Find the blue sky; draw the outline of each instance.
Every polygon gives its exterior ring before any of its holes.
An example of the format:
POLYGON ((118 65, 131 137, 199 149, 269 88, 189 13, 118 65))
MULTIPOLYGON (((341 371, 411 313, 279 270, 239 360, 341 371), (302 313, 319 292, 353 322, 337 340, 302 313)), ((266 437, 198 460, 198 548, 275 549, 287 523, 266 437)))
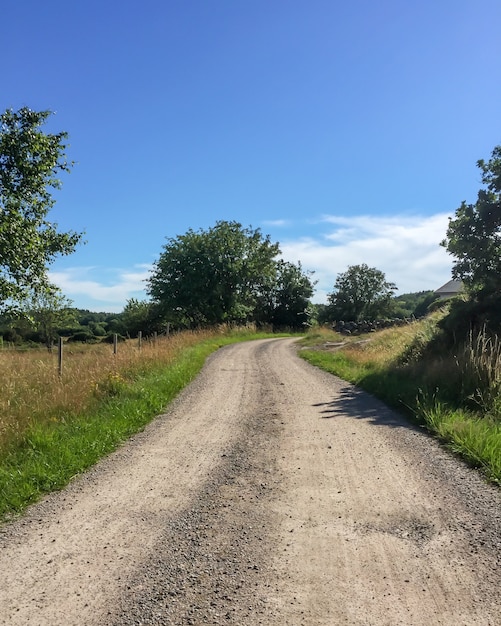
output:
POLYGON ((121 311, 129 298, 146 298, 144 281, 167 238, 212 225, 218 220, 235 220, 263 231, 280 244, 285 258, 313 271, 318 282, 314 301, 323 302, 338 274, 353 264, 366 263, 383 271, 402 293, 439 287, 450 278, 451 259, 440 245, 449 219, 463 200, 474 202, 481 183, 476 161, 487 157, 501 140, 501 3, 497 0, 350 0, 191 0, 95 1, 27 0, 2 6, 0 109, 26 107, 55 111, 46 130, 69 132, 68 156, 77 162, 71 174, 65 177, 50 217, 65 230, 85 231, 85 243, 72 256, 59 258, 50 270, 53 279, 76 306, 101 311, 121 311))

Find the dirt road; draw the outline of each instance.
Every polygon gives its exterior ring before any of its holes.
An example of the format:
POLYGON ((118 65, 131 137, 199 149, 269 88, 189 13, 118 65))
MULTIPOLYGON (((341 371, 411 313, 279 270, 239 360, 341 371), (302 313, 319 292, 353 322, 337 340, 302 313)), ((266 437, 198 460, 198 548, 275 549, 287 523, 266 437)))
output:
POLYGON ((18 626, 167 624, 300 625, 501 625, 501 577, 500 494, 450 456, 422 432, 413 428, 383 405, 344 382, 318 371, 297 357, 293 340, 267 340, 229 346, 212 356, 200 376, 162 417, 90 472, 74 480, 69 488, 32 507, 24 518, 0 529, 0 623, 18 626))

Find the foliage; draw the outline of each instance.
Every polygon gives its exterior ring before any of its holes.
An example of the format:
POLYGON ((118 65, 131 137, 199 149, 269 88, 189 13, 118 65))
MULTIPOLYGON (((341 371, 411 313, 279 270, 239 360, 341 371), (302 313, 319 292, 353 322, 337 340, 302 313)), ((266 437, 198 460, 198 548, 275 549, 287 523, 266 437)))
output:
POLYGON ((114 313, 98 312, 90 311, 86 309, 74 309, 74 311, 79 323, 83 326, 91 325, 93 323, 97 323, 106 325, 117 315, 114 313))
POLYGON ((62 184, 57 177, 60 172, 69 172, 72 164, 66 160, 65 149, 66 133, 51 134, 43 132, 41 127, 50 115, 49 111, 36 112, 25 107, 16 112, 7 109, 0 117, 0 310, 22 300, 34 291, 44 290, 49 283, 47 273, 48 266, 58 254, 66 255, 73 252, 82 235, 71 232, 59 232, 56 224, 49 222, 47 216, 55 201, 51 194, 51 189, 58 189, 62 184))
POLYGON ((107 335, 106 324, 103 322, 89 322, 88 327, 91 333, 96 337, 103 337, 107 335))
POLYGON ((69 343, 76 342, 91 343, 95 343, 99 340, 91 333, 89 328, 87 327, 79 331, 77 331, 70 336, 67 340, 69 343))
POLYGON ((476 165, 483 171, 481 179, 486 188, 479 190, 475 204, 468 204, 464 201, 456 211, 454 219, 450 219, 446 237, 442 244, 455 259, 452 273, 454 278, 462 280, 469 291, 480 300, 493 294, 501 294, 501 146, 495 146, 489 161, 479 160, 476 165))
POLYGON ((9 312, 0 317, 0 337, 11 344, 24 347, 32 342, 47 344, 48 326, 51 326, 51 335, 53 340, 58 337, 71 338, 71 341, 81 341, 89 343, 104 340, 109 336, 111 342, 115 333, 122 337, 136 337, 140 330, 145 337, 156 332, 161 333, 165 331, 165 325, 159 317, 157 307, 152 303, 130 299, 121 313, 94 312, 69 306, 70 301, 63 297, 56 288, 52 288, 38 294, 32 293, 21 309, 9 312))
POLYGON ((269 293, 267 305, 264 309, 264 317, 261 321, 272 324, 274 328, 303 329, 309 325, 313 313, 310 302, 314 290, 314 286, 309 273, 304 272, 300 263, 296 264, 279 260, 276 266, 276 276, 275 281, 269 293))
POLYGON ((51 286, 39 292, 33 292, 24 304, 24 310, 27 318, 39 334, 40 341, 44 343, 50 351, 59 334, 57 329, 77 322, 74 313, 70 307, 71 303, 60 291, 57 287, 51 286))
POLYGON ((323 325, 327 324, 332 320, 329 306, 324 303, 315 303, 310 306, 311 312, 311 316, 313 324, 323 325))
POLYGON ((428 314, 430 305, 438 299, 438 296, 432 291, 422 291, 418 292, 408 293, 394 297, 392 315, 398 318, 408 318, 413 317, 418 318, 423 317, 428 314))
POLYGON ((438 401, 425 400, 419 403, 419 412, 429 429, 448 444, 450 448, 465 458, 472 466, 481 468, 488 477, 497 484, 501 484, 501 423, 480 419, 473 413, 460 409, 452 410, 446 405, 438 401))
POLYGON ((237 222, 218 221, 215 225, 207 230, 194 231, 190 229, 187 233, 168 240, 149 280, 148 292, 166 320, 189 327, 208 326, 224 323, 273 323, 274 317, 278 323, 289 322, 296 328, 304 320, 301 316, 312 285, 300 267, 276 259, 280 251, 277 243, 271 243, 269 236, 263 236, 259 229, 245 228, 237 222))
POLYGON ((122 328, 121 332, 135 338, 140 331, 144 335, 150 335, 154 333, 163 331, 165 326, 162 322, 160 317, 158 308, 154 303, 147 301, 140 301, 134 298, 130 298, 127 302, 123 311, 120 315, 120 321, 122 328))
POLYGON ((338 320, 358 321, 364 319, 374 319, 388 315, 391 309, 392 294, 396 289, 395 284, 387 281, 383 272, 366 264, 348 266, 347 271, 338 275, 334 286, 334 290, 328 297, 331 319, 338 320))
POLYGON ((47 345, 48 327, 52 327, 51 333, 53 340, 58 336, 67 337, 84 333, 88 342, 105 336, 117 314, 92 312, 68 306, 70 302, 61 294, 57 288, 53 286, 49 289, 38 293, 32 293, 22 306, 15 311, 11 310, 0 317, 0 336, 3 336, 4 340, 19 347, 33 341, 47 345))
POLYGON ((440 327, 444 332, 444 340, 449 348, 456 346, 471 332, 477 333, 483 329, 487 329, 491 332, 501 334, 501 294, 494 293, 486 295, 479 299, 466 295, 460 296, 453 299, 448 303, 448 313, 439 323, 440 327))

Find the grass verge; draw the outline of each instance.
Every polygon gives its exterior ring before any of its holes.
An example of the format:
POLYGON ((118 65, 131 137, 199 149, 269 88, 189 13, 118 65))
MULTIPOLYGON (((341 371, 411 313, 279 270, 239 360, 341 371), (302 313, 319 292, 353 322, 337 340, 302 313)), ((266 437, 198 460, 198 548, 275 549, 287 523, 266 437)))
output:
POLYGON ((303 341, 305 348, 299 352, 305 360, 366 390, 407 416, 411 421, 424 425, 451 449, 473 466, 480 468, 491 482, 501 484, 501 416, 499 410, 499 384, 501 372, 493 372, 493 365, 500 362, 499 355, 494 350, 489 363, 485 363, 487 351, 484 342, 466 340, 464 349, 456 354, 428 350, 438 333, 436 323, 439 315, 402 327, 384 330, 367 337, 347 339, 329 331, 315 330, 313 336, 303 341), (471 375, 475 370, 475 380, 471 375))
POLYGON ((167 405, 198 373, 209 355, 222 346, 239 341, 268 337, 272 335, 236 332, 228 335, 219 334, 188 337, 185 341, 179 340, 175 349, 170 348, 164 355, 151 359, 146 355, 135 360, 125 359, 122 365, 104 373, 99 382, 93 381, 93 392, 78 409, 68 407, 55 411, 53 407, 49 413, 52 417, 40 413, 37 419, 26 421, 22 432, 4 440, 0 452, 0 519, 5 520, 20 512, 29 504, 39 499, 41 495, 62 488, 76 475, 88 468, 132 435, 142 430, 147 423, 164 410, 167 405))

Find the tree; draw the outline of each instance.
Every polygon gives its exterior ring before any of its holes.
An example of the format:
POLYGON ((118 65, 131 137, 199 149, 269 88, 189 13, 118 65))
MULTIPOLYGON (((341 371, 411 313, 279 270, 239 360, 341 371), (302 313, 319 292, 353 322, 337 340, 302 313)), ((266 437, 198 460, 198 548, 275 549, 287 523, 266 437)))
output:
POLYGON ((259 303, 266 299, 274 284, 277 264, 275 258, 279 252, 278 244, 271 243, 269 236, 264 237, 259 229, 244 228, 237 222, 218 221, 211 229, 195 231, 190 229, 187 233, 168 240, 148 282, 148 293, 163 312, 164 318, 177 324, 191 327, 230 322, 241 323, 253 320, 259 303))
POLYGON ((407 318, 412 317, 419 318, 425 316, 429 311, 429 306, 440 297, 433 291, 421 291, 419 292, 415 292, 403 294, 396 296, 393 300, 393 306, 392 313, 395 318, 407 318))
POLYGON ((442 244, 455 259, 452 272, 453 278, 462 280, 468 290, 480 300, 501 294, 501 145, 495 147, 489 161, 479 160, 476 165, 483 171, 481 179, 486 188, 479 190, 475 204, 468 204, 464 201, 456 211, 455 218, 450 218, 446 237, 442 244))
POLYGON ((275 328, 304 329, 309 325, 312 312, 310 301, 314 291, 314 284, 310 278, 311 274, 303 271, 300 263, 296 264, 280 260, 277 264, 276 280, 270 294, 270 304, 269 319, 275 328))
POLYGON ((72 302, 63 295, 57 287, 53 286, 38 292, 32 292, 31 296, 25 301, 25 313, 27 318, 38 333, 40 341, 44 343, 49 351, 51 351, 54 343, 58 337, 58 331, 65 326, 76 323, 76 317, 74 312, 71 308, 72 302))
POLYGON ((328 323, 332 320, 332 316, 330 312, 330 308, 328 304, 324 303, 317 303, 313 304, 310 304, 311 316, 311 320, 313 324, 317 324, 321 326, 328 323))
POLYGON ((67 134, 63 132, 56 134, 45 133, 41 128, 51 113, 47 111, 36 112, 25 107, 16 112, 7 109, 0 117, 0 309, 24 299, 32 293, 48 287, 48 266, 58 254, 66 255, 72 253, 82 236, 73 232, 58 232, 57 224, 49 222, 46 216, 55 202, 50 190, 60 188, 61 182, 57 177, 60 172, 69 172, 72 164, 67 161, 65 153, 67 134))
POLYGON ((395 284, 387 281, 383 272, 375 268, 370 268, 365 264, 348 266, 347 271, 338 275, 334 287, 334 291, 328 295, 329 306, 332 318, 336 320, 357 321, 364 319, 374 319, 387 315, 390 311, 393 292, 397 289, 395 284))
POLYGON ((144 301, 140 301, 134 298, 129 298, 123 311, 120 315, 120 319, 123 325, 122 333, 135 337, 141 332, 145 335, 149 335, 162 330, 162 325, 159 319, 157 308, 152 302, 144 301))

